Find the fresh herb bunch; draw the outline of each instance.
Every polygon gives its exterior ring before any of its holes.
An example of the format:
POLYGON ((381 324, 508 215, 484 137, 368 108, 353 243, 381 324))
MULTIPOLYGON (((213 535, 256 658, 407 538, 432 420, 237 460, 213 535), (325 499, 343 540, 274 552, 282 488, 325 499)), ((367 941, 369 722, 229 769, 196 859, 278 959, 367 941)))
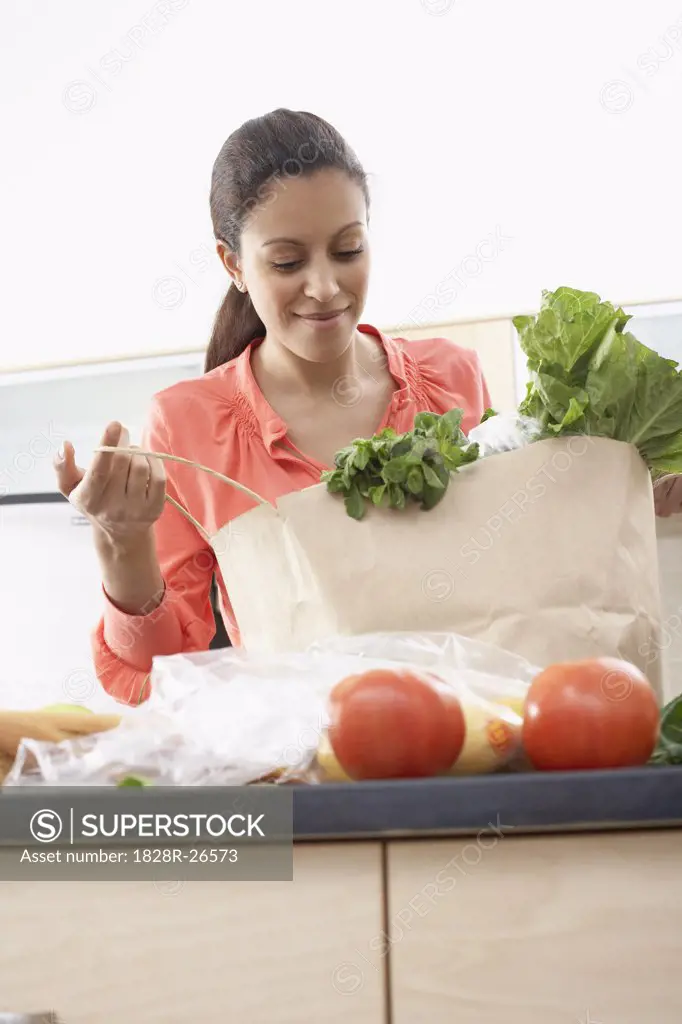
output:
POLYGON ((357 520, 362 520, 369 505, 401 510, 411 501, 420 503, 422 509, 431 509, 441 501, 447 490, 451 474, 463 465, 474 462, 479 456, 479 445, 469 442, 461 427, 463 411, 457 407, 442 415, 426 412, 416 414, 413 430, 400 434, 389 427, 368 439, 355 439, 352 444, 338 451, 335 457, 335 469, 323 472, 321 478, 330 492, 343 494, 348 515, 357 520))
POLYGON ((528 359, 530 377, 525 398, 517 411, 540 421, 545 436, 588 434, 634 443, 653 474, 682 472, 682 376, 675 361, 663 357, 640 342, 624 328, 631 317, 608 302, 602 302, 596 293, 561 287, 553 292, 544 291, 540 312, 535 316, 518 316, 513 319, 521 346, 528 359))

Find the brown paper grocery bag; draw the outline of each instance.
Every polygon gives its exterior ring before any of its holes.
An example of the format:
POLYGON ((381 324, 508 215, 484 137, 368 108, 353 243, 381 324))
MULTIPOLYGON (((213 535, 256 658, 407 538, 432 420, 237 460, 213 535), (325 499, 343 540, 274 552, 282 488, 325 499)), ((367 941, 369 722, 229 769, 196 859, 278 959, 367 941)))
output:
POLYGON ((275 507, 263 501, 210 536, 246 649, 254 651, 300 650, 333 634, 353 635, 379 631, 450 631, 491 643, 521 655, 540 667, 558 660, 604 655, 623 657, 645 671, 660 699, 662 695, 658 566, 653 489, 647 468, 634 445, 608 439, 578 436, 538 441, 518 450, 487 456, 455 473, 441 503, 427 512, 414 504, 401 511, 370 507, 361 522, 348 517, 343 500, 321 484, 281 497, 275 507))

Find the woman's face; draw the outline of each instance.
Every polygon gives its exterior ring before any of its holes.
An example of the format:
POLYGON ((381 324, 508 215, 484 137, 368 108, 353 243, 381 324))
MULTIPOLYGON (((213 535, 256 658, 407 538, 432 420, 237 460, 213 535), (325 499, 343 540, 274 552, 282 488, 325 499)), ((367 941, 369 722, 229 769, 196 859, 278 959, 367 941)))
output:
POLYGON ((268 334, 296 355, 311 362, 327 362, 339 357, 347 347, 361 318, 366 299, 370 264, 368 248, 366 203, 361 188, 342 171, 324 169, 306 177, 284 178, 268 184, 263 203, 249 216, 241 237, 241 253, 238 258, 226 252, 223 259, 232 276, 246 287, 268 334))

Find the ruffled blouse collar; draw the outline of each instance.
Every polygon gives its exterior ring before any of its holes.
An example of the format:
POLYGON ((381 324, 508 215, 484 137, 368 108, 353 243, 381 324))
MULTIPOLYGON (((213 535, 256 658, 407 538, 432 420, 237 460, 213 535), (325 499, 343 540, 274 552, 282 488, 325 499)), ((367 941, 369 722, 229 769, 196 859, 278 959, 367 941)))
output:
MULTIPOLYGON (((235 361, 237 390, 240 396, 240 412, 249 414, 253 419, 249 426, 258 430, 268 451, 287 434, 288 426, 268 403, 255 378, 251 363, 251 355, 254 348, 263 341, 262 337, 253 340, 235 361)), ((360 323, 357 329, 361 332, 374 335, 382 345, 387 361, 387 368, 398 385, 393 395, 387 417, 412 402, 423 400, 423 384, 418 364, 409 356, 397 342, 373 326, 360 323)))

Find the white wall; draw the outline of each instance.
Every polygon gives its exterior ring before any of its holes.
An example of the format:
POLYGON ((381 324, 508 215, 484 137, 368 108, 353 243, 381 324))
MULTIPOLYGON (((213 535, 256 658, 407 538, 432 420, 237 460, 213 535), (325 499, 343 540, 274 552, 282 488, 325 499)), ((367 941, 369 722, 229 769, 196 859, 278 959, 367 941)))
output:
POLYGON ((682 71, 682 9, 678 0, 655 0, 625 8, 618 0, 575 0, 568 9, 538 0, 375 0, 350 0, 334 5, 313 0, 266 0, 250 5, 204 0, 120 0, 115 5, 79 0, 3 0, 0 16, 0 110, 4 155, 0 165, 0 282, 0 369, 125 354, 202 348, 227 281, 214 253, 207 207, 211 165, 226 136, 244 120, 281 105, 314 110, 332 121, 349 139, 370 172, 373 195, 373 282, 365 318, 382 326, 509 314, 538 306, 541 290, 569 283, 622 303, 681 296, 677 240, 682 231, 677 157, 682 71))
MULTIPOLYGON (((312 110, 331 120, 353 144, 370 174, 372 193, 373 280, 365 319, 387 328, 403 323, 413 334, 430 323, 499 318, 467 334, 480 351, 499 404, 510 405, 516 385, 505 317, 538 307, 542 289, 569 283, 625 304, 682 297, 678 243, 682 227, 677 150, 682 78, 682 7, 679 0, 654 0, 627 8, 613 0, 577 0, 567 9, 538 0, 349 0, 335 6, 307 0, 230 4, 209 0, 123 0, 114 5, 75 0, 3 0, 0 9, 0 289, 0 370, 203 348, 227 280, 214 253, 208 211, 211 165, 226 136, 244 120, 281 105, 312 110)), ((7 602, 0 662, 0 692, 11 705, 88 697, 93 684, 85 631, 99 615, 99 582, 86 535, 65 509, 32 513, 23 523, 16 507, 0 507, 0 596, 7 602), (55 577, 40 576, 45 550, 67 536, 55 577), (66 577, 79 600, 59 597, 66 577)), ((54 490, 51 460, 56 440, 68 435, 85 465, 108 419, 119 418, 138 434, 152 393, 201 366, 201 360, 177 361, 77 378, 0 378, 0 495, 54 490)), ((665 614, 672 640, 666 659, 682 666, 679 572, 664 580, 665 614)), ((662 524, 662 568, 675 568, 682 542, 679 523, 662 524)), ((650 322, 641 338, 682 360, 682 346, 650 322)))

